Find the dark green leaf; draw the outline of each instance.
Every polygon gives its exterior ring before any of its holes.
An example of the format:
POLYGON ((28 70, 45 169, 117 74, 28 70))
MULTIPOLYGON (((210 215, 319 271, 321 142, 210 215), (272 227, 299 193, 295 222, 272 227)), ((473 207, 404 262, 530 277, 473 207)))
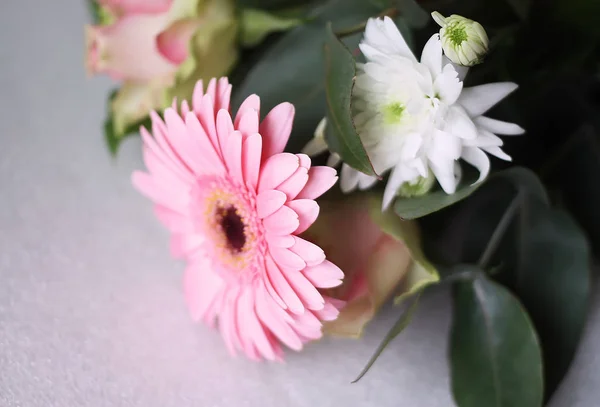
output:
POLYGON ((277 13, 256 9, 243 9, 240 15, 240 21, 241 29, 240 39, 243 46, 250 47, 254 47, 263 41, 271 33, 276 32, 285 31, 302 24, 303 20, 297 16, 292 16, 288 17, 277 13))
MULTIPOLYGON (((261 110, 263 115, 276 105, 285 101, 291 102, 297 108, 292 135, 287 147, 288 151, 298 151, 312 138, 316 126, 326 113, 323 65, 323 45, 325 41, 325 26, 328 21, 332 22, 334 30, 338 31, 355 26, 380 13, 383 9, 365 0, 330 0, 314 8, 308 15, 309 22, 284 34, 280 40, 262 55, 261 59, 254 65, 236 91, 232 105, 237 108, 248 95, 255 93, 261 96, 261 110)), ((345 44, 354 50, 360 38, 360 34, 345 38, 345 44)))
POLYGON ((351 53, 336 36, 329 25, 327 31, 326 42, 324 47, 325 59, 325 86, 327 105, 327 121, 326 139, 330 150, 338 154, 346 164, 364 173, 371 175, 376 175, 366 151, 354 126, 351 111, 351 96, 356 72, 355 61, 351 53))
POLYGON ((98 24, 100 22, 101 18, 100 6, 96 0, 87 0, 88 7, 90 11, 92 18, 92 20, 94 24, 98 24))
POLYGON ((519 267, 516 274, 515 290, 530 314, 539 333, 545 357, 546 364, 545 368, 548 396, 554 391, 566 373, 579 343, 585 322, 590 296, 591 275, 590 252, 587 241, 582 231, 569 215, 565 211, 553 209, 535 200, 531 200, 523 214, 522 241, 519 267))
POLYGON ((378 347, 373 355, 365 367, 353 382, 354 384, 361 379, 369 370, 384 350, 394 338, 398 336, 410 323, 415 312, 418 306, 419 299, 421 293, 418 293, 411 304, 402 314, 395 324, 386 335, 384 339, 378 347))
POLYGON ((418 4, 416 0, 395 0, 398 9, 403 19, 409 26, 413 28, 420 29, 424 28, 430 21, 430 14, 426 11, 418 4))
POLYGON ((503 287, 482 277, 456 283, 454 295, 454 311, 450 345, 450 355, 452 387, 455 400, 459 407, 541 407, 543 399, 543 384, 541 351, 535 331, 528 316, 516 298, 503 287))
POLYGON ((401 218, 408 219, 416 219, 435 212, 454 204, 466 198, 478 189, 483 183, 473 184, 469 182, 465 182, 460 185, 454 194, 450 195, 439 189, 422 196, 413 198, 401 198, 397 199, 394 205, 394 210, 401 218))

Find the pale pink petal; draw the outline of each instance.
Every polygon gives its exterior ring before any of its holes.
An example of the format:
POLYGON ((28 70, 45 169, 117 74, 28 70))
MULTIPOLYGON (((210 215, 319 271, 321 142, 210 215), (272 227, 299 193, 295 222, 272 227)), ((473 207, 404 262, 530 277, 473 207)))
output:
POLYGON ((173 233, 188 233, 193 231, 193 225, 189 221, 187 214, 183 214, 172 210, 166 207, 159 205, 155 205, 154 210, 155 215, 162 224, 173 233))
POLYGON ((166 12, 162 14, 142 15, 129 15, 122 18, 112 25, 97 27, 90 27, 86 30, 87 62, 88 71, 92 73, 107 73, 119 80, 146 81, 170 77, 175 73, 177 66, 164 57, 158 50, 155 40, 157 35, 163 30, 169 20, 166 12))
POLYGON ((132 176, 132 183, 140 192, 149 198, 154 202, 178 212, 184 213, 188 203, 188 196, 181 191, 176 195, 164 194, 165 191, 157 186, 154 179, 148 174, 140 171, 135 171, 132 176))
POLYGON ((200 113, 200 108, 204 94, 204 84, 202 79, 201 79, 196 82, 196 83, 193 90, 192 97, 192 106, 195 113, 199 115, 200 113))
POLYGON ((191 136, 188 132, 188 128, 178 113, 173 108, 167 108, 164 113, 167 129, 168 139, 174 152, 186 166, 186 167, 196 174, 205 172, 200 165, 200 160, 198 159, 203 152, 195 149, 196 145, 192 140, 191 136))
POLYGON ((224 301, 223 306, 219 315, 219 320, 218 324, 221 335, 231 356, 233 357, 237 356, 235 335, 234 328, 234 312, 233 299, 231 293, 224 301))
POLYGON ((296 270, 289 270, 285 268, 282 268, 284 276, 299 297, 302 301, 306 308, 313 310, 321 310, 324 306, 324 300, 322 296, 312 283, 300 272, 296 270))
POLYGON ((240 131, 246 136, 259 132, 259 115, 258 111, 251 109, 247 109, 242 115, 240 119, 238 124, 236 124, 236 128, 240 131))
POLYGON ((295 242, 294 236, 290 235, 274 235, 266 232, 265 236, 266 240, 270 246, 276 247, 289 248, 293 246, 295 242))
POLYGON ((147 146, 144 146, 143 151, 143 159, 147 169, 155 177, 162 180, 164 183, 169 184, 178 189, 185 189, 190 184, 178 177, 177 173, 171 170, 168 165, 164 163, 152 149, 147 146))
POLYGON ((306 311, 305 313, 298 315, 293 315, 295 322, 292 326, 295 331, 303 338, 308 341, 320 339, 322 336, 322 326, 319 321, 311 311, 306 311), (313 324, 316 320, 317 325, 313 324))
POLYGON ((262 219, 274 213, 282 207, 286 201, 286 196, 283 192, 276 190, 267 190, 260 193, 257 197, 257 212, 258 216, 262 219))
POLYGON ((295 234, 299 234, 305 231, 314 223, 317 218, 319 214, 320 209, 318 204, 314 200, 308 199, 297 199, 286 204, 286 205, 294 211, 298 216, 298 228, 294 232, 295 234))
MULTIPOLYGON (((298 168, 300 164, 299 159, 296 155, 288 153, 281 153, 268 157, 262 166, 261 171, 258 190, 261 191, 269 189, 274 189, 293 174, 298 168)), ((265 141, 263 137, 263 155, 264 153, 264 143, 265 141)))
POLYGON ((340 311, 337 307, 333 305, 331 301, 326 297, 324 297, 325 303, 323 309, 313 311, 317 318, 323 321, 330 321, 335 320, 338 316, 340 311))
MULTIPOLYGON (((270 296, 265 291, 261 290, 256 293, 255 305, 255 309, 258 316, 263 325, 267 327, 279 340, 292 349, 300 351, 303 347, 302 342, 298 336, 290 326, 284 317, 281 313, 285 314, 290 319, 286 312, 281 309, 276 303, 272 301, 270 296)), ((301 312, 304 312, 303 308, 301 312)))
POLYGON ((206 95, 209 95, 214 103, 215 107, 214 113, 216 116, 216 113, 220 110, 221 110, 220 106, 218 106, 217 101, 217 80, 216 78, 212 78, 209 82, 208 87, 207 85, 206 95))
POLYGON ((228 166, 230 176, 235 180, 243 184, 244 180, 242 169, 242 134, 238 131, 234 131, 227 137, 224 153, 225 159, 228 166))
POLYGON ((298 255, 305 261, 307 266, 315 266, 321 263, 325 260, 325 254, 323 250, 318 246, 310 242, 298 237, 293 236, 295 243, 290 249, 290 250, 298 255))
POLYGON ((183 234, 175 234, 171 236, 170 246, 171 250, 171 255, 176 258, 185 258, 192 254, 200 249, 205 240, 203 236, 201 235, 189 233, 183 234))
POLYGON ((306 266, 306 262, 299 255, 288 249, 279 247, 269 247, 269 252, 273 259, 280 269, 285 270, 291 270, 298 271, 304 269, 306 266))
POLYGON ((219 175, 223 174, 225 170, 224 164, 221 160, 204 129, 198 120, 197 116, 192 112, 188 112, 185 118, 185 122, 188 129, 188 137, 190 138, 188 146, 190 151, 189 152, 195 159, 193 163, 193 169, 196 174, 200 175, 208 172, 219 175))
MULTIPOLYGON (((283 275, 279 267, 271 257, 272 256, 266 256, 265 262, 267 271, 270 281, 277 293, 287 306, 291 312, 300 313, 304 311, 304 306, 298 296, 291 287, 283 275)), ((257 295, 257 302, 259 297, 257 295)))
POLYGON ((191 316, 193 320, 197 321, 203 318, 207 310, 215 300, 215 298, 220 292, 223 287, 223 281, 215 274, 214 274, 206 264, 191 264, 186 267, 184 275, 184 289, 185 299, 191 316))
POLYGON ((218 138, 218 142, 222 153, 225 158, 226 153, 225 149, 226 149, 229 136, 234 131, 234 127, 229 112, 223 109, 222 109, 217 112, 216 126, 218 138))
POLYGON ((218 80, 216 89, 215 94, 216 100, 215 98, 215 103, 216 111, 223 109, 229 111, 230 107, 230 99, 232 88, 232 86, 230 85, 227 77, 223 77, 218 80))
POLYGON ((238 129, 242 117, 248 110, 257 112, 258 116, 260 116, 260 99, 257 95, 253 94, 246 98, 239 108, 235 120, 235 125, 238 129))
POLYGON ((108 9, 112 13, 119 16, 129 14, 142 14, 163 13, 169 11, 170 8, 174 0, 97 0, 100 5, 108 9))
MULTIPOLYGON (((288 308, 286 303, 285 303, 281 297, 277 292, 274 286, 271 281, 271 276, 270 278, 269 273, 265 272, 262 280, 266 289, 268 293, 273 299, 282 309, 286 309, 288 308)), ((278 281, 277 278, 276 281, 278 281)))
POLYGON ((311 167, 308 173, 309 177, 307 183, 303 189, 298 195, 297 198, 302 199, 316 199, 332 187, 338 179, 337 172, 334 168, 322 166, 311 167))
POLYGON ((300 224, 297 213, 293 210, 286 206, 283 206, 274 213, 264 219, 263 224, 267 232, 268 233, 276 235, 286 235, 294 232, 298 228, 300 224))
POLYGON ((263 137, 263 157, 268 157, 283 152, 291 133, 295 111, 293 105, 287 102, 276 106, 270 111, 260 125, 260 132, 263 137))
POLYGON ((204 129, 206 134, 208 135, 215 150, 222 158, 222 153, 217 135, 214 108, 213 101, 209 95, 202 96, 202 98, 198 107, 196 107, 196 103, 194 101, 194 110, 198 116, 198 118, 204 129))
POLYGON ((311 166, 311 161, 310 157, 306 154, 300 153, 301 154, 296 154, 299 159, 300 163, 300 166, 306 169, 307 170, 309 170, 311 166))
POLYGON ((262 137, 257 132, 256 134, 252 134, 245 139, 243 143, 242 163, 243 167, 244 178, 246 182, 253 190, 257 189, 260 170, 262 143, 262 137))
POLYGON ((286 180, 279 185, 277 189, 285 193, 289 201, 295 199, 306 184, 309 178, 307 169, 303 167, 299 167, 294 174, 293 174, 286 180))
POLYGON ((255 347, 260 353, 260 354, 268 360, 275 360, 276 356, 271 343, 268 339, 263 328, 257 318, 253 297, 256 291, 255 287, 249 287, 243 291, 238 302, 238 311, 240 328, 243 333, 240 337, 244 351, 249 356, 253 355, 255 347))
POLYGON ((144 127, 140 127, 140 131, 142 138, 145 147, 152 151, 152 152, 178 179, 187 184, 191 183, 194 179, 192 174, 186 170, 176 158, 174 158, 159 146, 153 138, 144 127))
POLYGON ((182 174, 185 174, 186 178, 193 179, 193 173, 189 167, 181 159, 174 149, 169 139, 167 127, 160 117, 156 112, 152 111, 150 115, 152 122, 152 132, 158 146, 160 147, 182 174))
POLYGON ((176 21, 159 34, 156 39, 157 48, 163 57, 173 64, 178 65, 184 62, 187 58, 189 54, 189 43, 193 35, 200 25, 200 20, 190 18, 176 21))
POLYGON ((308 267, 302 271, 308 280, 315 286, 319 288, 331 288, 340 285, 344 276, 343 272, 335 265, 326 259, 325 261, 317 265, 308 267))

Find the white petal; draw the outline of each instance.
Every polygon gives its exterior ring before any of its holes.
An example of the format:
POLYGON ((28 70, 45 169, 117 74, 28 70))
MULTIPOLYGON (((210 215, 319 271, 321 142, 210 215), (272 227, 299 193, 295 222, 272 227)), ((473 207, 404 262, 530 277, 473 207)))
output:
POLYGON ((384 193, 382 205, 382 211, 388 210, 387 209, 394 199, 399 188, 406 180, 403 173, 402 168, 402 164, 398 164, 392 171, 387 183, 384 193))
POLYGON ((366 190, 373 186, 378 180, 378 178, 376 177, 361 173, 359 177, 358 184, 358 186, 360 190, 366 190))
POLYGON ((440 75, 435 79, 434 86, 435 91, 439 94, 440 98, 445 104, 450 105, 454 104, 459 97, 463 88, 463 82, 459 80, 457 72, 452 64, 446 64, 443 69, 440 75))
POLYGON ((448 57, 447 58, 444 54, 442 65, 444 66, 448 64, 451 64, 454 68, 455 70, 458 74, 458 78, 460 81, 464 81, 468 73, 470 67, 461 65, 453 63, 448 57))
POLYGON ((484 129, 480 129, 479 135, 476 139, 470 140, 465 140, 464 145, 466 146, 481 147, 479 148, 488 147, 498 147, 503 145, 503 140, 499 137, 492 133, 484 129))
POLYGON ((337 166, 341 161, 341 157, 336 153, 331 153, 327 160, 326 165, 330 167, 337 167, 337 166))
POLYGON ((305 146, 301 151, 303 153, 309 156, 316 156, 328 150, 328 147, 324 139, 320 137, 313 137, 305 146))
POLYGON ((416 62, 416 59, 396 26, 390 18, 386 16, 383 20, 372 18, 368 20, 365 30, 364 39, 360 46, 362 52, 369 58, 378 54, 394 54, 409 58, 416 62), (362 46, 367 44, 367 47, 362 46))
POLYGON ((422 53, 420 62, 425 65, 429 69, 431 73, 434 78, 442 72, 442 48, 440 40, 439 34, 433 34, 430 38, 424 47, 422 53))
POLYGON ((460 139, 454 135, 440 130, 435 130, 434 133, 432 143, 427 153, 429 160, 435 162, 444 162, 448 160, 455 160, 460 157, 462 149, 462 144, 460 139))
POLYGON ((490 147, 482 147, 482 149, 486 151, 488 153, 494 156, 505 161, 512 161, 512 158, 501 149, 501 148, 497 146, 494 146, 490 147))
POLYGON ((497 82, 499 83, 494 83, 476 86, 463 89, 463 90, 458 101, 472 117, 478 116, 484 113, 518 88, 517 84, 510 82, 497 82))
POLYGON ((463 139, 476 139, 478 135, 476 127, 472 120, 463 109, 457 106, 452 106, 448 111, 446 117, 446 124, 443 130, 463 139))
POLYGON ((357 187, 358 183, 359 176, 361 173, 353 168, 346 164, 343 164, 340 176, 340 187, 343 193, 347 193, 352 192, 357 187))
POLYGON ((418 133, 412 133, 405 136, 404 145, 403 143, 401 157, 403 160, 407 160, 412 159, 416 157, 418 152, 422 145, 423 141, 423 137, 418 133))
POLYGON ((435 162, 430 162, 430 167, 436 178, 444 191, 448 194, 452 194, 456 191, 456 187, 458 183, 454 173, 454 160, 447 160, 444 162, 439 161, 435 162))
POLYGON ((517 124, 498 120, 493 119, 483 116, 475 118, 474 122, 479 126, 491 132, 496 134, 507 135, 519 135, 524 134, 525 130, 517 124))
POLYGON ((478 180, 474 184, 478 183, 482 181, 486 178, 489 173, 490 169, 490 161, 487 155, 480 149, 476 147, 465 147, 463 149, 461 157, 468 163, 475 167, 480 173, 478 180))

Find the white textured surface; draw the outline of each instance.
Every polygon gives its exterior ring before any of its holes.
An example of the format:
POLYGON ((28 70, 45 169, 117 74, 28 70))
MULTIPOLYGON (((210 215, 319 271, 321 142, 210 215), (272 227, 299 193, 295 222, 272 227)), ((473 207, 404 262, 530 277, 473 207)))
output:
MULTIPOLYGON (((147 407, 334 406, 416 406, 441 407, 452 406, 445 355, 450 312, 447 291, 439 290, 424 300, 414 322, 377 363, 372 371, 358 384, 350 384, 395 318, 388 310, 373 323, 363 341, 329 339, 310 346, 301 354, 288 353, 287 364, 259 364, 229 357, 217 333, 189 322, 180 291, 182 265, 169 259, 166 233, 152 217, 150 205, 130 187, 129 174, 141 165, 138 140, 128 140, 115 162, 106 153, 101 131, 105 100, 111 84, 104 79, 86 80, 83 69, 83 25, 88 19, 84 1, 0 0, 0 407, 32 407, 131 406, 147 407)), ((596 300, 584 343, 575 366, 551 407, 591 407, 600 399, 600 301, 596 300)))

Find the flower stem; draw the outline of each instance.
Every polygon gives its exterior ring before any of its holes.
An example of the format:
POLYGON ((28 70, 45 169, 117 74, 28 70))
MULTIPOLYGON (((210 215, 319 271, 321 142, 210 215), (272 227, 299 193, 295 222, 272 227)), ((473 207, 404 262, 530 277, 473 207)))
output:
MULTIPOLYGON (((347 29, 336 32, 335 35, 339 38, 343 38, 364 31, 366 27, 367 23, 366 21, 351 27, 347 29)), ((399 14, 399 10, 396 8, 390 8, 386 10, 374 17, 378 18, 387 16, 391 18, 395 17, 399 14)))

